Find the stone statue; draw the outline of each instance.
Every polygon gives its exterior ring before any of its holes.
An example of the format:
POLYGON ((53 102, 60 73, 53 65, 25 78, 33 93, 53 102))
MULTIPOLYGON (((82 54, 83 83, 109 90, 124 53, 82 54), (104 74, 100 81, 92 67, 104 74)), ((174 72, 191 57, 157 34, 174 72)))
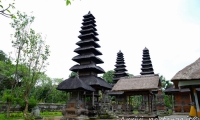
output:
POLYGON ((32 110, 32 112, 31 112, 33 116, 35 116, 37 118, 42 119, 42 117, 40 115, 40 110, 38 106, 35 106, 32 110))

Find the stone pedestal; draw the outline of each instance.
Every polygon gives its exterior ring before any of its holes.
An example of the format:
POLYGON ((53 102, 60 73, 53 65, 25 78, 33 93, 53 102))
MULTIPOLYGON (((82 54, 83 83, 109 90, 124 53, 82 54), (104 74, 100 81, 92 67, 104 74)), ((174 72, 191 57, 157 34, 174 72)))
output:
POLYGON ((62 113, 64 117, 63 116, 63 120, 68 119, 77 119, 81 116, 87 115, 88 114, 88 110, 86 109, 85 108, 84 102, 81 100, 82 92, 74 92, 73 91, 72 96, 68 102, 67 102, 66 106, 63 110, 62 113))

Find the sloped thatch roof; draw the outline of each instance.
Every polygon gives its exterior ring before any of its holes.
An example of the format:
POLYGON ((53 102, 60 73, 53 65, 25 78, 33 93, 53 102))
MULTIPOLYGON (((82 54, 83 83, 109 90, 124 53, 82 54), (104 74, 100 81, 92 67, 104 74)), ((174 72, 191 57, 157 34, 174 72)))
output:
POLYGON ((143 75, 135 76, 127 78, 127 77, 122 78, 116 83, 112 89, 112 91, 135 91, 150 90, 157 89, 159 85, 160 80, 159 79, 159 75, 157 74, 152 74, 150 75, 143 75))
POLYGON ((84 81, 83 82, 93 87, 97 87, 102 88, 109 90, 113 89, 112 88, 112 86, 103 79, 99 77, 92 75, 88 75, 86 76, 79 76, 80 79, 84 81))
POLYGON ((181 70, 177 73, 176 74, 172 79, 172 81, 179 80, 190 80, 194 79, 192 80, 199 79, 200 79, 200 58, 193 63, 187 66, 181 70))
POLYGON ((95 91, 94 88, 93 88, 87 84, 85 84, 82 80, 77 77, 72 77, 70 78, 65 80, 58 85, 57 89, 63 91, 71 91, 78 90, 91 91, 95 91))

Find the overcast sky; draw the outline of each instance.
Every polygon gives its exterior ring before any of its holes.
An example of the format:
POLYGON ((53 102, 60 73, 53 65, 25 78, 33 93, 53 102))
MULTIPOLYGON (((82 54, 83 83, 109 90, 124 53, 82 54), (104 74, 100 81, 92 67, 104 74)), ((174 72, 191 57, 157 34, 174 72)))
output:
MULTIPOLYGON (((117 53, 120 49, 124 54, 124 57, 128 72, 135 75, 139 75, 141 71, 142 51, 146 46, 149 50, 155 74, 156 73, 164 76, 169 80, 180 70, 196 60, 200 57, 200 0, 117 0, 74 0, 70 6, 66 6, 64 0, 16 0, 16 9, 29 14, 32 10, 36 20, 32 26, 36 31, 41 32, 46 36, 46 43, 50 45, 51 55, 49 59, 50 64, 47 69, 47 76, 54 78, 67 78, 71 72, 68 70, 77 63, 70 60, 78 54, 73 52, 78 46, 74 44, 80 40, 78 37, 80 35, 79 31, 81 30, 83 15, 87 14, 89 10, 96 18, 97 31, 99 34, 98 38, 100 39, 99 43, 101 47, 99 49, 103 55, 99 56, 105 63, 99 65, 106 71, 114 69, 117 55, 117 53)), ((9 24, 11 19, 1 16, 0 17, 0 36, 1 38, 0 49, 7 53, 13 50, 11 46, 10 34, 14 33, 9 24)))

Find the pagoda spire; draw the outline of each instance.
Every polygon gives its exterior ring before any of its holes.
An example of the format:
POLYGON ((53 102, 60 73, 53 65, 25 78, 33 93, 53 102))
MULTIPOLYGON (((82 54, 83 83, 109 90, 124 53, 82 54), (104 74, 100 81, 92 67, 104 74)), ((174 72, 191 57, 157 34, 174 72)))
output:
POLYGON ((98 74, 101 74, 106 72, 100 67, 96 65, 104 63, 99 57, 96 56, 101 55, 103 54, 96 48, 100 48, 100 45, 96 42, 99 41, 98 36, 97 38, 98 33, 97 33, 95 17, 92 15, 90 11, 89 12, 89 13, 83 16, 83 20, 81 30, 79 31, 80 33, 81 34, 77 37, 81 40, 76 43, 79 47, 74 50, 78 55, 72 58, 72 60, 78 63, 70 68, 70 70, 74 72, 78 72, 79 78, 85 82, 85 83, 90 85, 94 87, 95 90, 100 89, 106 89, 110 90, 112 87, 111 85, 106 82, 106 81, 99 77, 98 78, 98 74))
POLYGON ((78 32, 82 33, 77 37, 81 40, 80 41, 76 43, 79 47, 73 51, 80 55, 78 55, 72 58, 72 60, 80 64, 78 64, 70 68, 70 70, 75 72, 79 71, 79 78, 80 76, 89 75, 93 75, 97 76, 97 74, 105 73, 105 72, 101 67, 97 66, 96 65, 96 64, 100 64, 104 62, 99 58, 95 56, 102 55, 102 54, 99 50, 95 49, 100 47, 100 45, 95 41, 99 41, 99 40, 96 36, 98 35, 96 27, 96 23, 95 18, 91 13, 89 10, 88 14, 84 15, 83 18, 82 26, 81 29, 83 29, 78 32))
POLYGON ((154 74, 154 71, 151 60, 149 53, 149 50, 145 47, 143 50, 143 56, 142 60, 143 58, 141 66, 143 67, 141 68, 142 72, 139 74, 143 75, 154 74))
POLYGON ((126 71, 126 66, 124 60, 124 56, 122 52, 121 53, 121 49, 117 54, 116 66, 115 64, 116 68, 113 70, 115 71, 113 79, 114 83, 115 83, 122 77, 128 76, 127 72, 126 74, 127 69, 126 71))

